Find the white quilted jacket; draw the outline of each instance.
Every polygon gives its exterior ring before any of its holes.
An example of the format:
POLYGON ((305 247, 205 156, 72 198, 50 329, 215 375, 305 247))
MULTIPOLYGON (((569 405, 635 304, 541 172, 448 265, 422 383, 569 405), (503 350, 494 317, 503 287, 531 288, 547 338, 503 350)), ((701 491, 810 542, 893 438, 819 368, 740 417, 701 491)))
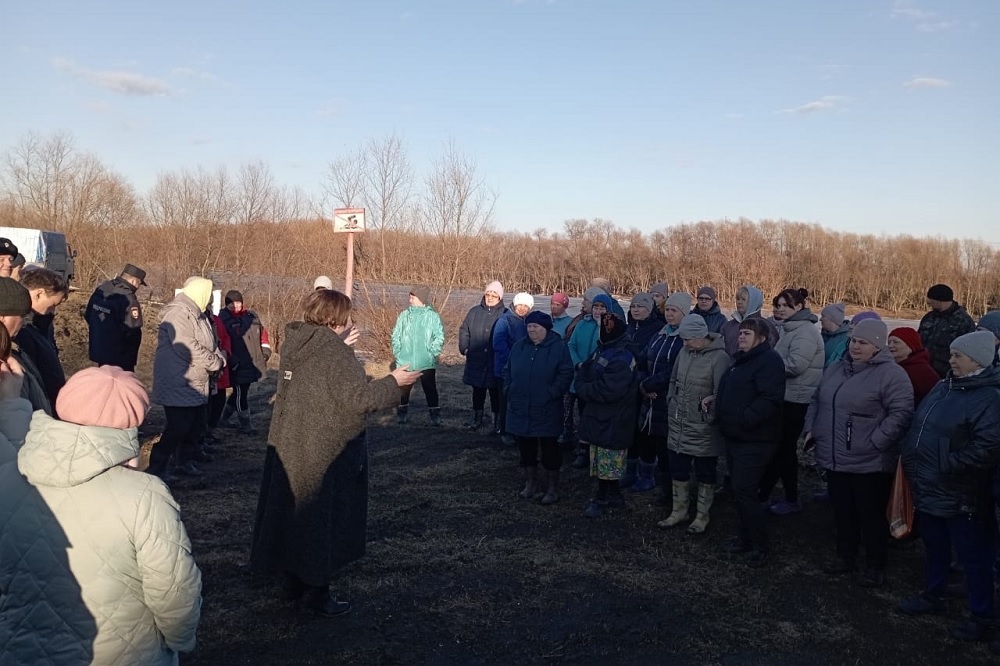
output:
POLYGON ((40 411, 34 413, 26 439, 16 462, 0 466, 0 664, 177 664, 177 652, 193 650, 201 603, 201 579, 177 505, 164 484, 157 478, 120 465, 138 454, 137 431, 81 426, 55 420, 40 411))

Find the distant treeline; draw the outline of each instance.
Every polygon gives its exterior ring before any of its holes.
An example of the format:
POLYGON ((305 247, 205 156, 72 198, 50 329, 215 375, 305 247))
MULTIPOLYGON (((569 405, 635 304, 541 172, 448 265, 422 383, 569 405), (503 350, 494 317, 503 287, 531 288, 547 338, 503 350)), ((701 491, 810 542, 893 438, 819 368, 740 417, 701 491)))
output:
POLYGON ((358 205, 367 207, 369 231, 356 237, 355 280, 373 283, 429 283, 443 296, 451 288, 478 288, 498 278, 509 291, 582 293, 593 276, 608 277, 616 293, 627 296, 665 280, 672 290, 692 291, 711 283, 727 306, 742 283, 756 284, 770 297, 786 286, 806 286, 817 305, 838 301, 890 310, 924 309, 926 288, 939 281, 952 285, 959 300, 977 315, 1000 304, 1000 253, 982 241, 866 235, 830 231, 818 225, 766 220, 710 221, 672 226, 648 234, 609 221, 576 219, 563 222, 561 231, 502 232, 494 229, 493 209, 496 195, 484 185, 473 163, 450 144, 419 182, 409 164, 401 141, 395 137, 371 141, 349 156, 332 162, 325 181, 326 201, 314 203, 300 191, 278 186, 264 163, 245 164, 236 174, 200 169, 163 173, 148 193, 139 194, 126 178, 108 169, 93 155, 78 153, 64 134, 46 138, 30 135, 6 153, 0 176, 0 225, 62 230, 77 250, 78 287, 87 288, 117 272, 126 261, 145 267, 156 298, 166 298, 190 274, 225 276, 224 289, 254 283, 255 301, 274 324, 295 317, 302 286, 321 273, 342 280, 345 262, 345 237, 332 232, 332 207, 358 205))

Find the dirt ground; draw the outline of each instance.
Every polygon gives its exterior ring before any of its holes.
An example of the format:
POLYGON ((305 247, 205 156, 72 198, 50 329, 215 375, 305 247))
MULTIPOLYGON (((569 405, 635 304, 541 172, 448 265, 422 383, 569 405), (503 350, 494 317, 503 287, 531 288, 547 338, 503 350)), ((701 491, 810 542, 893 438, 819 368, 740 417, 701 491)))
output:
MULTIPOLYGON (((418 664, 422 665, 535 664, 896 664, 995 663, 985 646, 960 644, 948 638, 947 628, 961 617, 963 602, 952 601, 947 618, 908 618, 894 612, 896 601, 921 589, 923 548, 915 542, 890 551, 890 587, 872 592, 846 579, 825 577, 820 568, 833 549, 830 506, 807 503, 817 478, 804 468, 805 512, 796 516, 772 519, 775 552, 767 569, 751 570, 720 551, 736 524, 735 508, 727 501, 716 502, 709 531, 700 537, 655 528, 667 510, 653 505, 654 493, 629 496, 630 508, 592 522, 580 515, 592 486, 582 471, 565 468, 561 503, 548 507, 518 498, 517 453, 491 436, 470 433, 461 426, 471 415, 469 391, 461 383, 461 365, 449 364, 439 369, 444 425, 430 427, 419 388, 414 391, 409 425, 397 426, 391 413, 376 414, 370 421, 371 487, 367 557, 343 570, 333 584, 335 592, 355 605, 350 615, 328 620, 305 617, 277 597, 269 581, 253 578, 244 570, 263 460, 274 374, 250 396, 260 435, 246 436, 222 429, 215 462, 204 466, 204 477, 179 481, 174 487, 203 577, 204 601, 197 650, 181 657, 181 664, 418 664)), ((86 352, 71 301, 61 315, 60 344, 68 368, 86 365, 86 352)), ((159 436, 163 412, 154 408, 141 432, 147 444, 159 436)), ((139 375, 148 382, 155 322, 149 322, 139 375)))

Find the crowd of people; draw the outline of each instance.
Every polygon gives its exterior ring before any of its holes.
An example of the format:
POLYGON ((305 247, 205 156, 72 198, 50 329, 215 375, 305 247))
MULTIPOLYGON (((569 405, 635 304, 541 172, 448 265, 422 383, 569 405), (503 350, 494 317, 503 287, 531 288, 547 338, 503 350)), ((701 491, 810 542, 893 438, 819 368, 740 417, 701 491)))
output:
MULTIPOLYGON (((765 294, 751 284, 738 289, 728 318, 708 284, 692 295, 657 283, 622 306, 601 277, 584 292, 580 313, 570 313, 567 293, 551 294, 549 312, 540 311, 529 293, 516 293, 507 309, 503 284, 491 281, 458 330, 458 349, 466 361, 462 381, 472 389, 470 431, 491 433, 517 450, 523 479, 516 496, 548 506, 559 504, 565 445, 571 447, 570 465, 587 471, 594 485, 582 514, 592 520, 628 506, 628 496, 659 489, 657 527, 700 535, 710 529, 716 497, 730 495, 740 525, 725 549, 750 567, 766 566, 771 558, 769 517, 800 513, 799 452, 811 450, 827 485, 813 499, 828 502, 835 519, 835 549, 825 570, 831 576, 853 575, 862 587, 886 585, 889 535, 886 507, 897 474, 905 474, 916 510, 913 529, 926 546, 925 590, 898 603, 909 615, 942 612, 955 554, 964 577, 970 615, 950 631, 959 640, 986 640, 995 637, 994 574, 1000 494, 1000 312, 989 312, 976 324, 944 284, 929 288, 929 311, 917 328, 890 328, 871 310, 847 319, 843 303, 826 304, 817 318, 806 289, 785 289, 771 299, 772 316, 764 316, 765 294)), ((15 267, 17 248, 0 238, 0 528, 0 660, 66 663, 176 663, 178 652, 193 649, 201 604, 201 580, 170 484, 210 462, 214 429, 235 417, 234 429, 254 433, 248 393, 266 373, 270 348, 267 330, 239 291, 229 290, 218 314, 212 311, 214 284, 201 276, 189 277, 160 313, 150 394, 134 375, 142 333, 142 309, 135 295, 147 275, 133 264, 94 291, 85 309, 92 366, 65 379, 52 329, 52 315, 68 294, 66 282, 51 270, 15 267), (138 433, 152 401, 164 407, 165 427, 142 470, 138 433)), ((359 338, 350 300, 322 275, 302 300, 302 317, 285 327, 248 566, 254 573, 277 578, 282 596, 319 617, 336 617, 352 607, 329 590, 334 572, 365 553, 368 493, 367 415, 395 407, 399 426, 409 424, 411 389, 420 382, 432 426, 443 424, 435 373, 446 335, 429 286, 414 286, 392 332, 393 364, 383 378, 370 379, 352 349, 359 338)))

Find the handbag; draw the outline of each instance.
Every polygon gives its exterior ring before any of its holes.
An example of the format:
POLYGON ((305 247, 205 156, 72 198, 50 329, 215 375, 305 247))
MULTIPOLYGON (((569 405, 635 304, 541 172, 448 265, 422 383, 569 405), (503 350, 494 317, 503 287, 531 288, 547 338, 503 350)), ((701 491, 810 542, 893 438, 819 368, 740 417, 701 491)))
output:
POLYGON ((890 534, 897 539, 904 539, 912 533, 914 521, 914 508, 912 494, 904 472, 901 460, 898 460, 892 491, 886 511, 886 516, 889 524, 890 534))

